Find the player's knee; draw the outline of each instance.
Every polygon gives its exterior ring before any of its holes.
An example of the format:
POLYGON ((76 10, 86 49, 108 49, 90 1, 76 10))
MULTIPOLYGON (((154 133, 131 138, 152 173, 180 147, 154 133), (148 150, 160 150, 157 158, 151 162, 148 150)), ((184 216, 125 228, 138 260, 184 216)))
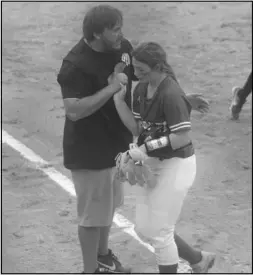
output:
POLYGON ((168 226, 166 227, 160 228, 159 231, 156 232, 156 236, 153 237, 153 244, 154 248, 158 249, 162 249, 166 247, 173 246, 175 242, 174 235, 174 226, 168 226))
POLYGON ((170 227, 169 227, 164 223, 153 222, 149 219, 144 217, 141 218, 136 221, 135 230, 137 234, 142 240, 150 242, 154 242, 157 243, 158 247, 163 244, 168 245, 174 241, 174 226, 170 227), (158 241, 161 240, 161 242, 158 241))
POLYGON ((145 215, 145 213, 142 213, 144 214, 136 219, 135 230, 140 239, 152 245, 153 245, 153 239, 157 236, 159 236, 159 231, 160 233, 161 226, 153 221, 151 220, 149 215, 145 215))
POLYGON ((145 242, 150 244, 154 247, 157 263, 160 265, 172 265, 177 264, 179 259, 178 256, 177 245, 176 247, 174 236, 174 226, 166 227, 159 227, 156 225, 151 225, 153 224, 149 222, 141 224, 136 224, 135 230, 140 239, 145 242))
POLYGON ((144 219, 140 219, 142 220, 138 220, 135 225, 135 231, 139 238, 143 241, 149 243, 151 242, 151 236, 152 238, 151 229, 152 231, 150 223, 148 223, 148 221, 144 219))

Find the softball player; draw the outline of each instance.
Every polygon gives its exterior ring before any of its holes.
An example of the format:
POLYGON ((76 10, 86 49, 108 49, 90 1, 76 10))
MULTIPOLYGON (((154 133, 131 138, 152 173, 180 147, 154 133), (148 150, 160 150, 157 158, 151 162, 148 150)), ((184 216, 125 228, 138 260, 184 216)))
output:
MULTIPOLYGON (((134 112, 134 116, 139 122, 133 119, 133 115, 130 109, 123 105, 124 89, 114 95, 115 106, 124 124, 131 130, 134 135, 138 136, 137 145, 131 145, 129 151, 123 155, 124 163, 130 162, 137 164, 141 169, 133 168, 139 183, 136 187, 136 225, 135 229, 140 238, 149 243, 154 247, 160 273, 177 273, 179 257, 174 235, 175 226, 181 211, 183 203, 189 189, 193 184, 196 173, 196 159, 190 135, 191 125, 190 118, 191 106, 188 101, 185 94, 180 87, 172 70, 166 60, 166 54, 160 45, 151 42, 141 44, 132 52, 135 74, 140 81, 136 86, 134 94, 138 95, 133 103, 141 113, 134 112)), ((204 260, 200 265, 192 266, 194 272, 199 273, 199 271, 206 272, 213 266, 215 258, 214 254, 208 253, 202 255, 204 260)))

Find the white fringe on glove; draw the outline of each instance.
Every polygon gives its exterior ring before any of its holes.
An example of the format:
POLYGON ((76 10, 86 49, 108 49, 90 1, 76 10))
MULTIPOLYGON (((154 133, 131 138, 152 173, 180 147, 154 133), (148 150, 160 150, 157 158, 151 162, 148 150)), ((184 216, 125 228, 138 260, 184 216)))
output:
POLYGON ((121 182, 126 181, 127 181, 132 185, 138 184, 138 185, 142 186, 147 183, 147 179, 149 176, 149 171, 145 165, 145 167, 142 165, 144 160, 145 161, 148 157, 148 155, 142 150, 146 150, 143 146, 139 147, 134 143, 133 143, 129 145, 130 150, 123 153, 119 153, 115 159, 116 161, 117 176, 120 180, 121 182))
POLYGON ((137 144, 133 143, 129 145, 130 151, 129 149, 129 154, 132 159, 136 162, 142 162, 146 160, 147 158, 148 160, 148 155, 142 150, 138 146, 137 144))
POLYGON ((134 185, 137 183, 135 175, 135 165, 134 160, 130 158, 129 152, 127 151, 128 152, 120 153, 118 154, 116 158, 116 162, 117 176, 120 180, 121 182, 126 181, 127 181, 131 184, 129 185, 134 185))

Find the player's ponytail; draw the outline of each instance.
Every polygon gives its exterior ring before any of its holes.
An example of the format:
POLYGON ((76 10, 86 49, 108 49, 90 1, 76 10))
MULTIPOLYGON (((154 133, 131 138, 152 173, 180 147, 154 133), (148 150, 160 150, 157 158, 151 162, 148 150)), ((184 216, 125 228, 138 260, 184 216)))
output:
POLYGON ((165 62, 161 64, 161 71, 167 74, 168 75, 178 83, 178 81, 174 72, 172 68, 168 63, 166 60, 165 62))

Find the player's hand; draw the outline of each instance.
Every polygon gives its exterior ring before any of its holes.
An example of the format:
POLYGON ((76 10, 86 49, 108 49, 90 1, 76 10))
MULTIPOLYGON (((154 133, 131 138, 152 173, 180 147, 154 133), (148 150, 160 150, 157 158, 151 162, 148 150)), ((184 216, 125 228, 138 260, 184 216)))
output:
POLYGON ((209 110, 209 106, 210 106, 208 101, 207 100, 203 98, 202 94, 196 93, 190 93, 192 94, 187 94, 187 99, 190 103, 192 107, 192 109, 197 111, 201 113, 207 113, 209 110))
POLYGON ((136 144, 130 144, 130 147, 129 154, 134 161, 136 162, 140 161, 144 161, 148 158, 148 154, 147 156, 145 145, 141 145, 139 148, 136 144))
POLYGON ((121 153, 117 155, 116 160, 116 169, 117 173, 116 174, 117 176, 121 181, 122 182, 126 180, 131 184, 129 185, 134 185, 137 183, 135 173, 135 166, 134 162, 130 157, 127 150, 127 152, 121 153))
POLYGON ((140 151, 144 153, 145 154, 147 154, 146 146, 144 144, 138 147, 140 151))

